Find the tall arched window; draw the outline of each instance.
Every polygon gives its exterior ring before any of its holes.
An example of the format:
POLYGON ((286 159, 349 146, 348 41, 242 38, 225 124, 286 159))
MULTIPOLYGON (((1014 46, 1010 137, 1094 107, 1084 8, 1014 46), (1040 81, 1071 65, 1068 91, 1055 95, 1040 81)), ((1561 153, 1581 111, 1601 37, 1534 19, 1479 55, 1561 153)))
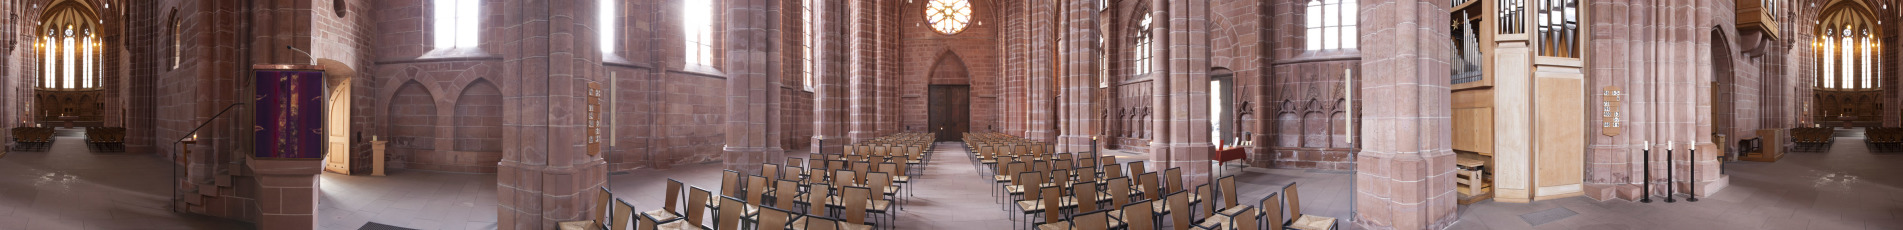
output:
POLYGON ((82 72, 80 76, 80 88, 94 88, 95 86, 93 82, 94 78, 94 49, 95 45, 90 31, 90 29, 80 45, 82 48, 82 72))
POLYGON ((171 22, 172 28, 172 48, 174 51, 172 58, 174 59, 174 62, 171 69, 177 69, 181 67, 182 59, 182 45, 180 33, 179 21, 175 18, 171 22))
POLYGON ((434 34, 434 45, 440 49, 449 48, 476 47, 479 43, 478 27, 480 4, 477 0, 434 0, 433 10, 434 34))
POLYGON ((1133 73, 1140 75, 1147 74, 1152 71, 1152 65, 1151 60, 1152 54, 1152 19, 1151 15, 1146 14, 1137 22, 1136 35, 1133 48, 1133 73))
POLYGON ((1882 88, 1882 68, 1877 67, 1881 62, 1881 25, 1870 17, 1867 12, 1853 4, 1838 4, 1826 8, 1825 16, 1820 18, 1816 33, 1820 35, 1813 44, 1816 50, 1817 70, 1817 83, 1819 89, 1830 90, 1863 91, 1882 88))
POLYGON ((75 65, 76 58, 75 53, 75 42, 70 29, 66 31, 66 37, 62 39, 64 44, 61 47, 64 52, 61 58, 62 71, 63 75, 61 82, 61 88, 76 88, 77 76, 75 65))
POLYGON ((801 45, 802 70, 801 81, 804 89, 809 92, 815 89, 814 77, 818 63, 815 62, 817 53, 814 48, 819 41, 819 37, 815 33, 820 25, 816 24, 814 19, 819 16, 814 13, 813 8, 819 1, 809 0, 801 0, 801 18, 802 22, 801 45))
POLYGON ((617 0, 599 0, 598 28, 598 36, 601 49, 605 55, 614 53, 618 45, 616 28, 620 25, 616 23, 618 2, 617 0))
POLYGON ((52 33, 49 31, 47 36, 43 37, 42 43, 43 45, 42 51, 45 57, 42 60, 44 67, 41 71, 43 75, 41 82, 42 88, 56 88, 56 79, 57 75, 55 71, 57 62, 55 50, 59 47, 53 38, 52 33))
POLYGON ((1357 0, 1312 0, 1308 3, 1306 12, 1307 42, 1306 46, 1307 50, 1356 49, 1358 45, 1357 25, 1358 17, 1358 5, 1357 0))
POLYGON ((688 66, 703 65, 713 65, 713 45, 715 32, 713 7, 714 1, 683 1, 683 28, 685 52, 685 60, 688 66))

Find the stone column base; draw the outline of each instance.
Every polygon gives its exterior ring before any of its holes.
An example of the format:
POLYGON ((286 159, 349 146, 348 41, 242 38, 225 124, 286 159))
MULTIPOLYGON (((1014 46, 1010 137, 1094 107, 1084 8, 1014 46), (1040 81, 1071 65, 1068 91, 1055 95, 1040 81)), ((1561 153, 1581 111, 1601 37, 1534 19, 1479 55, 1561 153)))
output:
POLYGON ((322 160, 284 160, 247 158, 247 165, 254 173, 257 180, 258 204, 261 211, 257 227, 261 229, 306 230, 316 228, 316 220, 317 194, 319 186, 317 175, 322 172, 322 160))

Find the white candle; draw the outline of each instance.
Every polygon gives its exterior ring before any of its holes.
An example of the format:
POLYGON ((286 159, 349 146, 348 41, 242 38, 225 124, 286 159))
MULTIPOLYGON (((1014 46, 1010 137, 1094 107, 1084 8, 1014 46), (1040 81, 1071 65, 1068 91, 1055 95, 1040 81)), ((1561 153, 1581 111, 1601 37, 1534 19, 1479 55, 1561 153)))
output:
POLYGON ((1648 150, 1649 152, 1649 141, 1642 141, 1642 146, 1644 150, 1648 150))
POLYGON ((1345 107, 1346 113, 1346 143, 1354 144, 1355 124, 1355 113, 1353 104, 1354 102, 1354 94, 1352 80, 1352 69, 1345 69, 1344 80, 1345 107))

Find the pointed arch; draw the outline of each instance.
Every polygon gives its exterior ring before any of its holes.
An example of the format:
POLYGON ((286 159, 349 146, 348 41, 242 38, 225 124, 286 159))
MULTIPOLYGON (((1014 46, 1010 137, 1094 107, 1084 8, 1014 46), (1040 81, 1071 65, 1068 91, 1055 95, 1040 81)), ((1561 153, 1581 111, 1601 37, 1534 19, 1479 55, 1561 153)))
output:
POLYGON ((479 79, 464 87, 454 106, 454 141, 453 150, 458 151, 481 152, 502 152, 502 94, 500 88, 486 80, 479 79))
POLYGON ((968 85, 970 81, 970 74, 964 60, 956 52, 949 50, 945 50, 939 54, 935 61, 929 76, 931 84, 948 85, 968 85))

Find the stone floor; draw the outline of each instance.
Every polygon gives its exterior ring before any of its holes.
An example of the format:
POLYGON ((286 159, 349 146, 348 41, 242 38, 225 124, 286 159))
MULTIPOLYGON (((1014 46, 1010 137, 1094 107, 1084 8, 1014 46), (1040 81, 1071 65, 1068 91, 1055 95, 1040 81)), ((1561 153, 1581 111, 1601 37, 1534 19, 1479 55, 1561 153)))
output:
MULTIPOLYGON (((1903 153, 1871 153, 1859 137, 1841 137, 1824 153, 1791 153, 1777 163, 1727 162, 1723 171, 1732 177, 1732 186, 1699 202, 1641 203, 1618 200, 1601 202, 1579 197, 1525 204, 1486 202, 1460 207, 1460 220, 1450 229, 1903 229, 1903 166, 1903 153), (1576 212, 1536 226, 1521 217, 1529 213, 1576 212)), ((23 229, 250 229, 248 223, 171 212, 165 207, 168 185, 167 163, 148 154, 91 153, 70 130, 47 152, 12 152, 0 158, 0 230, 23 229)), ((396 170, 384 177, 323 174, 319 209, 320 229, 355 229, 369 222, 419 229, 495 229, 495 175, 396 170)), ((918 189, 911 203, 899 213, 897 227, 909 229, 1007 229, 1013 223, 990 194, 989 183, 978 174, 958 143, 940 143, 932 165, 914 182, 918 189)), ((1285 169, 1228 169, 1239 177, 1245 201, 1258 199, 1290 182, 1300 182, 1304 212, 1326 216, 1349 217, 1349 173, 1285 169)), ((719 190, 719 164, 682 165, 666 170, 646 169, 612 174, 608 185, 622 198, 645 210, 661 207, 665 179, 671 178, 710 190, 719 190)), ((1143 159, 1138 156, 1117 154, 1123 162, 1143 159)))
POLYGON ((96 153, 88 151, 80 129, 59 129, 54 142, 46 152, 11 152, 0 158, 0 230, 29 229, 39 230, 92 229, 245 229, 254 228, 252 224, 172 211, 168 207, 171 186, 168 162, 150 154, 96 153))

